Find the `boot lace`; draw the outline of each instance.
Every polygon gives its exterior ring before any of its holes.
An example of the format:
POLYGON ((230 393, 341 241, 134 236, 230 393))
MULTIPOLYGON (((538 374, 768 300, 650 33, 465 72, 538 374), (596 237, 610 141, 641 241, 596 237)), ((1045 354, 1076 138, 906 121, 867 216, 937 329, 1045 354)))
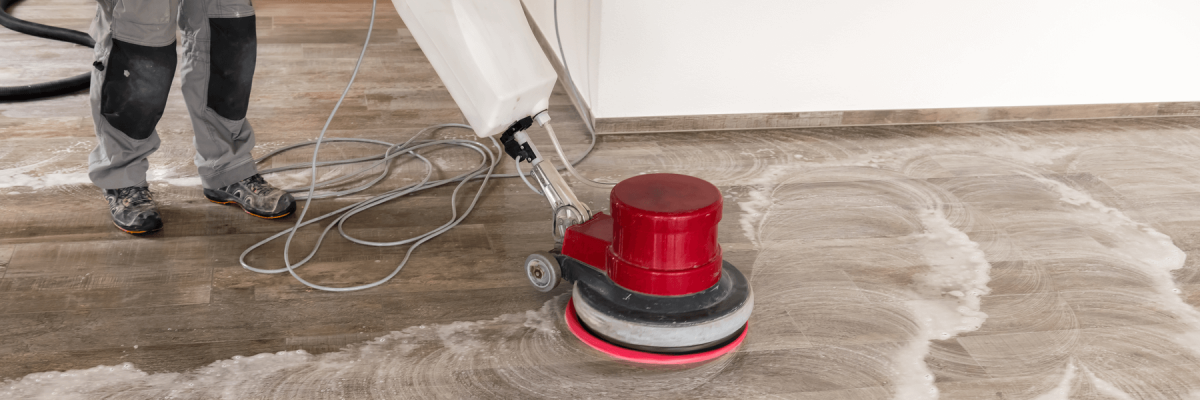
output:
POLYGON ((131 187, 123 188, 117 191, 121 202, 125 207, 129 207, 151 202, 152 202, 151 195, 149 189, 145 187, 135 186, 131 187))
POLYGON ((258 195, 261 195, 274 189, 267 181, 258 174, 256 174, 242 181, 243 185, 252 192, 258 195))

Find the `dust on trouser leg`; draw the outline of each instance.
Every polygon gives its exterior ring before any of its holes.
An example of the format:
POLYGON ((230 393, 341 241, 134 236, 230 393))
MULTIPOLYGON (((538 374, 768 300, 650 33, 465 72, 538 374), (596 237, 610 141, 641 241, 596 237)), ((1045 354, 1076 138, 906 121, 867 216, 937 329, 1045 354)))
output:
POLYGON ((253 7, 248 0, 185 0, 181 9, 179 25, 183 32, 184 59, 183 64, 183 92, 193 124, 197 153, 195 159, 204 187, 210 189, 225 187, 254 175, 257 171, 251 154, 255 141, 253 129, 246 119, 257 52, 256 25, 253 7))
POLYGON ((161 144, 154 128, 162 117, 177 63, 175 40, 177 0, 107 0, 99 3, 92 27, 92 35, 95 41, 90 103, 98 144, 89 156, 89 178, 102 189, 115 189, 146 184, 147 158, 161 144))
POLYGON ((164 111, 177 62, 174 42, 165 47, 149 47, 113 40, 111 53, 104 71, 105 75, 101 90, 101 113, 110 125, 131 138, 138 140, 146 139, 152 134, 164 111))
POLYGON ((256 29, 256 17, 250 16, 239 18, 209 18, 212 34, 210 49, 211 70, 209 79, 207 105, 219 115, 230 120, 240 120, 246 117, 255 67, 257 50, 256 29))

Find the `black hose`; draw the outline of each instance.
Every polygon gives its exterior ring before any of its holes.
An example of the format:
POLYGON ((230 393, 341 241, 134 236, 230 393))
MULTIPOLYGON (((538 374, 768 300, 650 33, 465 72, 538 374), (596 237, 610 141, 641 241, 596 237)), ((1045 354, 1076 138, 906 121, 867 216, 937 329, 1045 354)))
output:
MULTIPOLYGON (((17 32, 39 37, 82 45, 90 48, 94 47, 95 42, 87 33, 25 21, 14 17, 6 11, 9 7, 20 0, 0 0, 0 25, 17 32)), ((89 88, 91 72, 68 78, 49 82, 11 87, 0 87, 0 102, 31 100, 41 98, 78 92, 89 88)))

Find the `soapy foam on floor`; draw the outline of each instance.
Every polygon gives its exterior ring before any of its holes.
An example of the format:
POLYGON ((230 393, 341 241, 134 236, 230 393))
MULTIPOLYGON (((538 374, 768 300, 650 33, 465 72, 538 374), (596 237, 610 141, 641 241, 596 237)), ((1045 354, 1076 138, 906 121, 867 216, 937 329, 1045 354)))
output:
POLYGON ((981 310, 981 297, 990 293, 989 286, 991 266, 977 244, 950 223, 941 210, 922 210, 919 215, 926 231, 913 235, 916 244, 929 266, 929 270, 913 277, 914 290, 919 298, 906 302, 920 327, 919 337, 915 338, 895 356, 900 376, 894 399, 939 399, 932 373, 925 361, 933 340, 948 340, 962 333, 978 330, 989 316, 981 310))
POLYGON ((57 186, 87 184, 91 183, 87 173, 54 173, 37 176, 19 173, 8 174, 4 173, 6 171, 0 171, 0 188, 26 188, 36 190, 57 186))
POLYGON ((934 145, 930 144, 852 154, 835 160, 809 160, 796 156, 796 160, 811 167, 858 166, 895 170, 900 170, 904 163, 929 155, 952 154, 980 154, 988 156, 1036 166, 1053 164, 1079 150, 1076 146, 1025 146, 1013 143, 997 143, 982 147, 972 144, 952 144, 934 145))
MULTIPOLYGON (((34 190, 38 190, 69 185, 88 185, 92 183, 86 172, 64 173, 52 173, 41 175, 33 175, 20 173, 6 174, 5 171, 0 171, 0 189, 8 188, 34 190)), ((147 182, 152 183, 163 183, 174 186, 201 186, 200 176, 182 176, 169 170, 161 169, 153 169, 147 172, 147 182)))
MULTIPOLYGON (((383 396, 508 397, 600 396, 609 397, 640 392, 609 379, 595 379, 603 375, 576 364, 561 364, 563 359, 598 360, 558 334, 530 328, 508 315, 496 320, 411 328, 344 351, 319 355, 287 352, 220 361, 200 370, 175 374, 144 374, 132 367, 97 367, 98 382, 89 393, 124 393, 131 397, 162 398, 169 388, 176 398, 211 397, 233 398, 250 396, 281 398, 299 395, 334 398, 351 393, 369 393, 383 396), (227 376, 232 384, 211 383, 196 390, 200 375, 227 376), (414 368, 382 363, 377 357, 381 351, 414 368), (242 375, 221 371, 239 366, 251 366, 242 375), (105 387, 105 374, 121 375, 105 387), (405 380, 399 390, 391 383, 397 379, 405 380), (255 380, 266 382, 257 386, 247 382, 255 380), (424 392, 407 386, 426 386, 424 392), (362 387, 371 387, 369 392, 355 391, 362 387), (556 379, 561 375, 574 379, 556 379)), ((895 398, 938 398, 930 368, 924 363, 931 341, 975 329, 987 316, 971 298, 969 289, 988 291, 984 253, 952 223, 957 218, 940 214, 939 207, 915 212, 926 231, 909 236, 911 245, 931 264, 930 272, 913 280, 914 299, 905 302, 916 320, 924 321, 909 346, 890 356, 900 377, 915 377, 915 385, 898 384, 892 388, 895 398), (914 390, 913 397, 905 397, 904 390, 914 390)), ((828 166, 799 157, 788 157, 790 164, 773 166, 754 164, 759 178, 738 202, 744 211, 739 222, 753 243, 760 246, 758 233, 766 220, 781 216, 770 213, 774 186, 788 175, 828 166)), ((1162 239, 1140 227, 1128 228, 1129 217, 1120 214, 1113 223, 1122 235, 1146 239, 1114 250, 1162 270, 1174 262, 1169 250, 1166 257, 1147 257, 1153 251, 1164 250, 1162 239)), ((639 383, 678 394, 703 386, 731 364, 724 360, 688 372, 675 374, 655 372, 639 383)), ((849 164, 901 172, 911 159, 940 154, 939 149, 928 146, 873 153, 849 164)), ((982 152, 993 156, 1036 165, 1052 164, 1071 152, 1070 148, 1047 149, 997 146, 982 152)), ((1103 392, 1105 383, 1119 394, 1121 389, 1095 376, 1089 368, 1077 367, 1074 360, 1063 367, 1062 393, 1052 390, 1049 399, 1068 398, 1073 383, 1085 378, 1103 392)), ((1082 209, 1112 217, 1117 214, 1072 194, 1063 196, 1082 209)), ((12 384, 19 384, 31 378, 47 383, 63 377, 49 372, 44 376, 34 374, 12 384)), ((561 321, 551 318, 534 319, 533 325, 556 327, 561 321)), ((1184 303, 1177 313, 1195 310, 1184 303)), ((738 365, 743 371, 754 368, 750 365, 738 365)), ((755 391, 748 387, 738 394, 755 391)), ((1166 281, 1174 287, 1167 272, 1166 281)))
POLYGON ((0 398, 86 399, 104 397, 144 399, 345 398, 550 398, 626 397, 649 393, 682 396, 703 385, 729 366, 729 356, 692 369, 653 370, 615 364, 594 364, 587 361, 600 359, 566 332, 561 315, 567 297, 562 295, 548 301, 538 310, 502 315, 491 320, 415 326, 331 353, 315 355, 300 350, 261 354, 218 361, 196 370, 177 373, 145 373, 130 363, 79 370, 37 373, 0 384, 0 398), (601 370, 638 378, 614 381, 593 379, 601 370))
MULTIPOLYGON (((0 189, 20 189, 7 193, 12 194, 49 189, 66 186, 92 184, 86 169, 87 159, 79 159, 92 149, 94 142, 81 141, 53 150, 48 158, 7 168, 0 169, 0 189), (53 170, 53 165, 72 164, 69 168, 53 170), (71 161, 72 157, 79 161, 71 161)), ((153 166, 147 172, 147 181, 152 184, 159 183, 174 186, 201 186, 201 180, 189 158, 172 159, 170 155, 159 155, 168 159, 153 166)), ((283 187, 304 186, 309 183, 307 170, 299 170, 294 172, 277 174, 272 176, 283 181, 279 186, 283 187)), ((320 178, 324 180, 344 174, 347 167, 323 168, 320 178)), ((159 153, 166 154, 174 152, 178 153, 181 149, 160 149, 159 153)), ((11 154, 11 149, 0 153, 0 159, 11 154)), ((362 166, 349 166, 356 169, 362 166)))
POLYGON ((748 198, 738 199, 738 205, 742 212, 739 218, 739 224, 745 236, 756 246, 761 247, 761 243, 759 239, 762 224, 767 218, 766 214, 773 203, 770 191, 795 167, 789 167, 785 165, 771 166, 754 180, 746 182, 751 189, 744 195, 748 198))
POLYGON ((86 173, 52 173, 36 175, 30 173, 63 159, 65 155, 56 155, 40 161, 24 165, 17 166, 4 169, 0 169, 0 189, 8 188, 23 187, 34 189, 41 189, 54 186, 90 183, 86 173))
MULTIPOLYGON (((903 149, 871 156, 867 165, 853 161, 848 166, 815 168, 811 165, 775 166, 767 169, 759 179, 749 182, 754 189, 746 193, 739 202, 742 212, 739 223, 750 240, 763 252, 763 226, 775 218, 774 213, 787 211, 773 208, 780 199, 776 199, 777 189, 787 176, 789 183, 806 182, 838 182, 838 177, 849 176, 867 181, 838 183, 848 189, 838 192, 872 194, 888 201, 908 204, 893 204, 899 207, 915 207, 918 221, 923 230, 904 238, 928 267, 926 271, 913 277, 912 289, 904 303, 917 330, 908 343, 891 355, 891 368, 895 376, 893 380, 893 399, 936 399, 940 396, 934 378, 925 361, 932 341, 951 339, 962 333, 979 329, 988 316, 981 309, 981 298, 990 292, 988 285, 991 266, 980 247, 948 219, 943 209, 953 210, 957 214, 966 213, 963 208, 946 202, 956 202, 949 194, 931 186, 900 182, 871 184, 872 179, 903 179, 903 175, 858 172, 851 168, 864 166, 893 171, 904 169, 903 162, 890 156, 895 153, 928 155, 929 149, 917 149, 903 149)), ((756 264, 752 276, 765 269, 756 264)), ((783 258, 804 261, 805 257, 796 256, 783 258)), ((957 219, 970 220, 969 216, 957 215, 957 219)), ((794 267, 822 267, 801 264, 794 267)))
POLYGON ((1105 396, 1105 398, 1116 400, 1134 400, 1135 398, 1112 384, 1098 377, 1094 372, 1087 368, 1078 367, 1074 361, 1067 364, 1063 369, 1060 380, 1056 386, 1050 390, 1038 396, 1035 400, 1071 400, 1072 391, 1082 379, 1087 381, 1098 394, 1105 396), (1082 376, 1079 375, 1082 370, 1082 376))
POLYGON ((1063 373, 1062 377, 1057 386, 1037 397, 1033 400, 1068 400, 1077 371, 1077 366, 1072 362, 1068 363, 1063 373))
MULTIPOLYGON (((285 171, 264 175, 273 185, 283 188, 296 188, 307 187, 311 182, 311 172, 308 168, 289 171, 285 171)), ((342 166, 322 167, 317 170, 317 182, 318 186, 325 182, 357 172, 371 164, 362 163, 342 166)), ((345 189, 357 186, 376 178, 382 170, 382 167, 374 167, 356 179, 334 187, 340 189, 345 189)), ((420 179, 414 172, 399 171, 403 168, 411 168, 412 163, 393 166, 388 176, 400 176, 406 179, 420 179)), ((324 191, 319 189, 318 194, 324 191)))
MULTIPOLYGON (((52 156, 43 160, 0 170, 0 189, 10 188, 36 191, 64 186, 87 184, 92 183, 86 171, 86 158, 71 163, 69 157, 79 158, 84 157, 94 147, 94 142, 81 141, 52 151, 52 156), (48 167, 65 163, 74 164, 70 167, 59 171, 45 171, 48 167)), ((147 171, 147 181, 151 183, 160 183, 175 186, 201 186, 201 180, 189 158, 172 158, 171 153, 186 153, 183 148, 159 149, 160 157, 166 158, 165 164, 153 166, 147 171)), ((306 168, 294 171, 273 174, 268 178, 279 187, 299 187, 308 185, 310 173, 306 168)), ((335 178, 370 164, 363 164, 322 168, 319 174, 319 181, 335 178)), ((371 178, 380 170, 376 168, 365 176, 371 178)), ((11 150, 0 153, 0 158, 7 156, 11 150)), ((404 168, 404 163, 400 163, 393 170, 404 168)), ((273 143, 267 145, 279 145, 273 143)))
POLYGON ((1121 390, 1110 383, 1097 377, 1091 370, 1085 369, 1084 373, 1091 383, 1100 393, 1117 400, 1134 400, 1134 398, 1127 393, 1121 390))
POLYGON ((147 173, 147 180, 152 183, 159 182, 174 186, 201 186, 201 181, 199 175, 186 175, 173 168, 151 168, 147 173))
POLYGON ((368 387, 361 394, 417 398, 423 395, 453 394, 440 386, 454 383, 453 373, 482 367, 506 351, 489 347, 502 341, 486 340, 485 336, 500 331, 505 335, 539 338, 558 335, 552 313, 560 298, 547 302, 541 310, 502 316, 485 321, 415 326, 337 352, 313 355, 302 350, 267 353, 218 361, 197 370, 179 373, 145 373, 129 363, 79 370, 30 374, 21 379, 0 384, 0 398, 84 398, 120 394, 135 398, 243 398, 254 397, 291 398, 285 394, 312 390, 320 393, 347 395, 336 381, 350 379, 368 387), (305 383, 314 378, 331 378, 331 385, 305 383))
MULTIPOLYGON (((1138 271, 1151 279, 1154 293, 1146 301, 1152 301, 1156 309, 1169 312, 1175 317, 1174 321, 1187 327, 1187 331, 1179 334, 1165 335, 1168 339, 1176 341, 1182 352, 1190 353, 1192 357, 1200 357, 1200 312, 1183 300, 1182 293, 1170 272, 1184 267, 1187 254, 1175 245, 1170 237, 1143 223, 1135 221, 1123 212, 1108 206, 1088 194, 1055 180, 1030 175, 1032 179, 1060 195, 1060 201, 1072 207, 1071 212, 1080 217, 1083 225, 1097 225, 1105 232, 1116 237, 1108 247, 1110 251, 1131 264, 1139 267, 1138 271)), ((1100 391, 1111 398, 1124 399, 1133 398, 1112 384, 1100 378, 1089 369, 1084 368, 1084 376, 1100 391)), ((1073 362, 1064 373, 1064 381, 1076 379, 1073 362)))
MULTIPOLYGON (((934 210, 925 210, 920 219, 928 231, 914 236, 926 239, 917 244, 931 264, 937 265, 937 254, 971 254, 978 263, 970 263, 965 257, 959 274, 952 269, 932 269, 933 273, 914 277, 917 291, 927 294, 938 292, 921 289, 940 287, 939 278, 960 283, 965 290, 942 289, 945 298, 931 301, 928 297, 907 302, 929 340, 915 340, 896 355, 895 370, 906 379, 894 388, 894 399, 938 398, 937 389, 924 359, 929 352, 930 341, 950 338, 960 333, 978 329, 987 317, 977 297, 966 296, 973 290, 980 296, 988 293, 988 263, 979 247, 934 210), (954 242, 965 245, 953 250, 936 246, 954 246, 954 242), (906 365, 901 359, 910 360, 906 365)), ((1174 338, 1185 348, 1194 352, 1200 345, 1195 332, 1200 332, 1196 309, 1185 303, 1169 272, 1182 267, 1186 254, 1172 243, 1169 237, 1131 219, 1123 213, 1093 199, 1085 193, 1057 181, 1027 173, 1035 170, 1021 165, 1047 165, 1057 163, 1076 149, 1072 147, 1028 150, 997 148, 984 153, 1012 162, 1010 171, 1035 179, 1061 195, 1063 202, 1078 207, 1072 214, 1100 224, 1100 229, 1113 233, 1119 237, 1112 249, 1117 255, 1142 266, 1154 276, 1161 302, 1190 326, 1189 332, 1174 338)), ((762 179, 750 182, 752 190, 740 196, 739 205, 743 211, 739 223, 752 243, 762 251, 761 236, 763 225, 772 218, 773 191, 785 176, 827 168, 828 163, 812 163, 775 166, 767 169, 762 179)), ((838 161, 837 165, 867 166, 895 171, 904 170, 906 157, 937 156, 928 149, 900 149, 838 161)), ((1078 376, 1076 364, 1064 365, 1062 385, 1047 394, 1048 398, 1068 398, 1072 383, 1085 378, 1099 391, 1112 398, 1124 398, 1128 396, 1120 387, 1101 378, 1089 369, 1083 368, 1086 376, 1078 376)))
MULTIPOLYGON (((933 374, 925 363, 932 341, 950 339, 962 333, 977 330, 988 316, 980 310, 982 297, 990 292, 988 288, 990 265, 979 246, 953 224, 942 210, 949 209, 958 214, 965 212, 962 208, 946 204, 949 194, 934 187, 911 181, 883 180, 898 177, 892 173, 869 172, 853 167, 837 167, 797 172, 797 168, 780 166, 769 169, 739 203, 744 212, 739 221, 746 234, 761 252, 760 260, 770 258, 771 267, 756 262, 752 277, 767 269, 776 271, 823 267, 819 265, 809 265, 810 259, 794 253, 802 248, 790 242, 779 247, 773 244, 764 245, 763 240, 778 239, 765 236, 766 225, 787 218, 786 212, 805 203, 789 204, 780 210, 777 205, 795 200, 775 198, 788 195, 778 191, 783 177, 788 177, 787 183, 821 182, 819 187, 828 189, 833 184, 843 189, 829 189, 838 193, 858 193, 888 201, 902 203, 894 206, 918 208, 915 222, 920 230, 902 239, 928 269, 913 278, 911 290, 896 300, 903 303, 907 318, 916 328, 906 345, 890 354, 891 388, 895 399, 935 399, 939 397, 933 374), (852 176, 860 181, 827 183, 841 176, 852 176), (767 256, 778 252, 792 255, 781 257, 767 256), (774 265, 784 259, 785 265, 774 265)), ((771 295, 762 295, 763 307, 811 307, 806 304, 795 304, 792 298, 773 300, 771 295)), ((788 230, 788 224, 770 231, 788 230)), ((854 293, 830 294, 837 296, 850 296, 854 293)), ((856 288, 848 288, 844 291, 857 292, 856 288)))
MULTIPOLYGON (((60 164, 73 154, 87 149, 85 145, 77 144, 53 151, 52 156, 39 161, 0 170, 0 189, 19 189, 27 191, 31 190, 35 191, 66 186, 81 185, 90 185, 91 181, 86 170, 86 161, 82 161, 76 166, 56 171, 44 171, 53 165, 60 164)), ((200 186, 200 180, 197 174, 181 172, 185 167, 169 165, 151 168, 147 172, 147 180, 151 183, 163 183, 175 186, 200 186)), ((8 194, 18 194, 22 192, 14 190, 8 194)))
POLYGON ((1105 230, 1120 237, 1109 249, 1130 262, 1144 267, 1142 271, 1152 277, 1158 296, 1157 302, 1175 315, 1192 328, 1192 332, 1183 338, 1191 349, 1200 350, 1200 312, 1184 301, 1171 273, 1185 266, 1187 254, 1174 244, 1173 240, 1168 236, 1143 223, 1137 222, 1119 210, 1109 207, 1085 193, 1070 187, 1060 182, 1040 177, 1031 177, 1037 181, 1053 189, 1061 195, 1061 201, 1077 207, 1077 212, 1084 215, 1093 223, 1102 226, 1105 230))

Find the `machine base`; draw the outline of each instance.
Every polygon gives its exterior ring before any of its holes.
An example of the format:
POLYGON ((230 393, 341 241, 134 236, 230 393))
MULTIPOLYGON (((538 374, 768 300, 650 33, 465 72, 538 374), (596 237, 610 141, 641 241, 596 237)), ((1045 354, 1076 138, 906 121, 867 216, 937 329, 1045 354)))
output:
POLYGON ((598 270, 570 257, 558 256, 562 274, 567 281, 573 283, 572 297, 574 311, 584 326, 600 339, 636 350, 647 350, 652 353, 690 353, 698 349, 711 348, 730 339, 744 327, 753 310, 753 293, 745 276, 725 261, 718 283, 706 290, 683 296, 656 296, 634 292, 617 285, 598 270))
POLYGON ((720 357, 735 350, 743 341, 748 329, 748 323, 730 340, 719 344, 714 348, 695 352, 666 354, 635 350, 605 341, 588 330, 579 319, 574 307, 574 299, 568 301, 565 312, 565 319, 569 329, 575 336, 590 347, 615 358, 642 364, 667 365, 685 365, 706 362, 720 357))

